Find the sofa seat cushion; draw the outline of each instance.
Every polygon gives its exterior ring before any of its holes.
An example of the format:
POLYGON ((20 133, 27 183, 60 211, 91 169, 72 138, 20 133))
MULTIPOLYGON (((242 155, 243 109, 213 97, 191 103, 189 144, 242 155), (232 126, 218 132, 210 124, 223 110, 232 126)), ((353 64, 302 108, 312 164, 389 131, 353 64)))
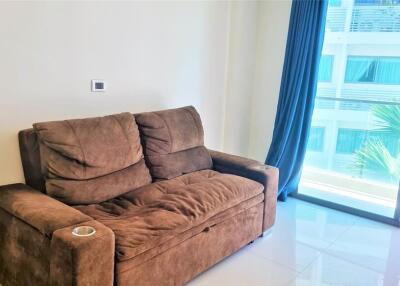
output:
POLYGON ((114 199, 102 203, 75 207, 79 210, 99 221, 113 230, 116 237, 116 253, 118 261, 123 261, 134 257, 172 239, 178 235, 195 227, 214 217, 218 216, 241 203, 258 196, 262 198, 263 186, 257 182, 238 176, 220 173, 210 170, 203 170, 188 174, 169 180, 161 181, 144 186, 114 199))

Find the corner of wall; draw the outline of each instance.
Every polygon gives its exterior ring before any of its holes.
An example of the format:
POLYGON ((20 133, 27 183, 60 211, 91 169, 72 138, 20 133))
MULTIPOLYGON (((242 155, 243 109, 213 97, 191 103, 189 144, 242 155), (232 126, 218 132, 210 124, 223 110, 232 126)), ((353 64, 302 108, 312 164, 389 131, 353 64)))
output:
POLYGON ((249 144, 250 104, 253 91, 253 84, 255 60, 255 53, 257 29, 257 13, 259 2, 254 0, 253 2, 231 2, 230 11, 230 23, 228 42, 228 46, 226 71, 225 94, 224 132, 223 143, 223 149, 225 152, 247 156, 248 144, 249 144))
POLYGON ((264 1, 260 3, 258 12, 256 56, 256 60, 255 73, 253 85, 253 93, 250 112, 251 118, 249 127, 250 131, 248 154, 252 158, 261 161, 265 160, 272 137, 278 100, 285 53, 291 6, 291 0, 283 1, 273 0, 271 1, 264 1))

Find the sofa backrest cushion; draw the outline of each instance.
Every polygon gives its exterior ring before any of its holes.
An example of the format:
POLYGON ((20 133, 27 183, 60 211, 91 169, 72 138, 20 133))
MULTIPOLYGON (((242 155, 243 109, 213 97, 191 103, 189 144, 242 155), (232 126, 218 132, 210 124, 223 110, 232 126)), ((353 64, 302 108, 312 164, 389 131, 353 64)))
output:
POLYGON ((128 113, 122 113, 103 117, 37 123, 33 125, 39 139, 41 170, 45 180, 46 192, 64 202, 70 204, 83 204, 98 203, 109 199, 151 182, 151 177, 143 159, 143 154, 137 125, 132 114, 128 113))
POLYGON ((195 108, 190 106, 180 108, 136 114, 135 116, 140 132, 146 161, 150 169, 151 174, 154 179, 170 179, 188 173, 204 169, 210 169, 212 166, 212 161, 208 151, 204 146, 204 133, 200 117, 195 108))
POLYGON ((19 131, 18 135, 20 152, 24 175, 26 184, 39 191, 45 192, 45 181, 41 169, 40 157, 39 144, 37 134, 32 128, 19 131))

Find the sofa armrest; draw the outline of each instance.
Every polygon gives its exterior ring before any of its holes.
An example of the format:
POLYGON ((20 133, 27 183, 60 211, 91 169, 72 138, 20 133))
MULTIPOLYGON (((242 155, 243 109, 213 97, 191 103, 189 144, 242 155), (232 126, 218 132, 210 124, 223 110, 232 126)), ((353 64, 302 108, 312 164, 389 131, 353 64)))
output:
POLYGON ((106 226, 79 211, 25 185, 21 184, 0 186, 0 243, 0 283, 6 285, 23 284, 30 281, 46 280, 45 285, 112 285, 114 277, 114 260, 115 240, 114 233, 106 226), (73 228, 82 225, 93 226, 96 231, 92 236, 80 237, 72 234, 73 228), (40 249, 41 255, 34 249, 40 249), (1 263, 7 261, 10 263, 1 263))
POLYGON ((278 188, 279 172, 277 168, 263 164, 255 160, 250 159, 225 153, 211 150, 209 150, 213 163, 213 169, 220 172, 232 174, 248 178, 261 183, 264 187, 265 196, 264 205, 263 233, 264 232, 274 225, 276 215, 277 193, 278 188))
POLYGON ((69 206, 46 195, 24 184, 13 184, 13 185, 0 186, 0 207, 4 210, 28 224, 46 236, 50 237, 55 230, 69 226, 92 220, 92 218, 69 206))
POLYGON ((93 236, 83 237, 78 237, 71 234, 74 227, 68 227, 57 230, 53 233, 53 237, 51 241, 51 248, 52 254, 50 260, 50 281, 49 285, 78 285, 109 286, 113 285, 114 277, 115 241, 114 233, 107 227, 97 221, 93 220, 83 224, 95 228, 96 232, 93 236))

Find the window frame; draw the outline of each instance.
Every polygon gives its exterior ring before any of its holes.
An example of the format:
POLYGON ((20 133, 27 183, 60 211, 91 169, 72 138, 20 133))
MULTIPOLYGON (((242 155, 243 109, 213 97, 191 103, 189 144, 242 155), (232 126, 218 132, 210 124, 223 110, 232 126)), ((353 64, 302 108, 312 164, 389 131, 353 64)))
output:
POLYGON ((377 76, 379 68, 380 63, 382 59, 395 59, 400 61, 400 56, 379 56, 359 55, 347 55, 343 82, 345 84, 363 84, 384 85, 399 85, 400 87, 400 79, 398 83, 377 82, 377 76), (377 62, 374 68, 373 76, 373 80, 371 81, 351 81, 347 79, 347 74, 349 63, 349 59, 352 58, 368 58, 373 59, 377 62))

